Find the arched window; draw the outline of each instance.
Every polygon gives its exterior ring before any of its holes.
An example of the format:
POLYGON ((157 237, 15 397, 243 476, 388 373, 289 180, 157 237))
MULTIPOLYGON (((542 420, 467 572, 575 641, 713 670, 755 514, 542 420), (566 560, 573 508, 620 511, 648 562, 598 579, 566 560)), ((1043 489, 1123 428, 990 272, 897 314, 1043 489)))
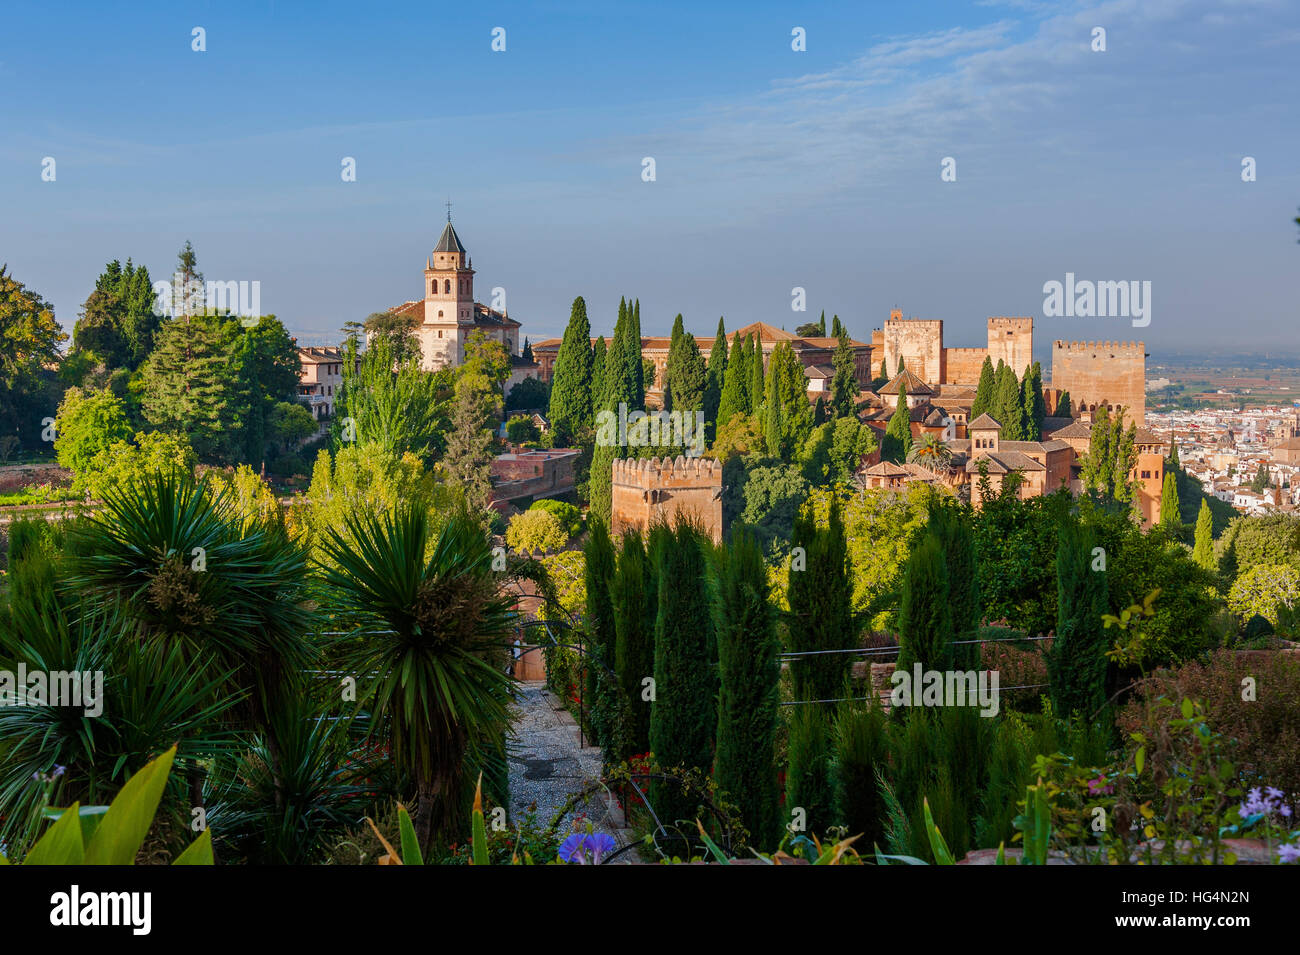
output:
POLYGON ((449 295, 450 291, 450 280, 445 278, 444 283, 444 293, 449 295))

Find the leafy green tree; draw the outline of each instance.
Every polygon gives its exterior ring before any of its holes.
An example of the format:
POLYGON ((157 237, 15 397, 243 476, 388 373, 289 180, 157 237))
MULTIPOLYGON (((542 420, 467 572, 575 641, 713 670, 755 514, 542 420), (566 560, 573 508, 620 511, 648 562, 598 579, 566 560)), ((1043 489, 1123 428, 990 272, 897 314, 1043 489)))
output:
POLYGON ((567 445, 583 430, 591 426, 593 409, 593 369, 594 359, 590 339, 591 330, 584 299, 578 296, 573 303, 570 319, 562 340, 553 370, 550 403, 548 416, 555 431, 557 447, 567 445))
POLYGON ((192 475, 198 459, 185 435, 167 432, 139 432, 134 435, 134 444, 126 440, 119 440, 98 451, 86 467, 84 481, 80 483, 91 498, 101 499, 109 492, 129 486, 132 482, 151 475, 175 471, 192 475))
POLYGON ((310 411, 300 403, 291 401, 279 401, 272 406, 266 418, 266 437, 277 449, 281 453, 289 453, 301 442, 318 432, 318 423, 310 411))
POLYGON ((1212 536, 1212 518, 1207 500, 1201 499, 1200 508, 1196 522, 1193 553, 1192 557, 1197 565, 1208 571, 1217 571, 1218 564, 1214 551, 1212 536))
POLYGON ((1055 711, 1063 716, 1076 713, 1088 720, 1105 703, 1105 689, 1107 636, 1102 618, 1109 610, 1106 572, 1094 568, 1096 541, 1090 528, 1067 522, 1061 528, 1057 562, 1058 596, 1057 623, 1054 642, 1047 656, 1048 672, 1055 711))
POLYGON ((83 392, 80 388, 73 387, 66 392, 55 419, 56 437, 54 445, 59 465, 75 472, 76 487, 84 489, 92 463, 97 456, 117 442, 130 441, 132 431, 120 400, 107 391, 83 392))
POLYGON ((42 447, 43 417, 54 417, 59 398, 54 368, 58 366, 60 347, 68 338, 55 319, 53 307, 10 275, 6 266, 0 265, 0 359, 0 437, 15 435, 26 449, 42 447))
POLYGON ((732 530, 729 546, 718 547, 718 585, 713 607, 719 658, 718 714, 714 778, 721 790, 738 803, 752 846, 772 847, 781 837, 774 749, 779 693, 779 646, 763 555, 754 537, 740 526, 732 530))
POLYGON ((897 668, 910 674, 915 664, 920 663, 924 671, 953 669, 954 629, 947 565, 938 537, 927 533, 909 557, 903 583, 902 598, 898 621, 900 647, 897 668))
POLYGON ((982 366, 976 393, 970 413, 970 420, 974 420, 984 413, 989 413, 993 402, 993 397, 996 380, 996 374, 990 356, 986 354, 982 366))
POLYGON ((645 679, 653 676, 655 663, 654 636, 657 607, 653 567, 650 562, 639 530, 624 532, 615 576, 611 588, 616 636, 614 667, 629 708, 627 743, 629 751, 624 756, 646 753, 650 748, 650 704, 645 698, 645 679))
MULTIPOLYGON (((714 633, 710 622, 706 559, 701 531, 682 521, 673 529, 671 540, 656 549, 658 609, 654 645, 654 673, 657 700, 651 711, 650 744, 659 764, 665 768, 681 767, 706 771, 713 764, 712 752, 716 723, 715 698, 717 682, 714 633)), ((672 782, 656 780, 652 783, 650 798, 664 824, 695 819, 696 803, 672 782)))
POLYGON ((417 363, 422 359, 422 350, 418 336, 421 320, 420 315, 391 311, 371 313, 363 322, 362 327, 366 335, 369 346, 373 347, 378 339, 384 339, 389 345, 395 364, 401 365, 413 360, 417 363))
POLYGON ((510 549, 525 554, 542 554, 563 549, 568 543, 569 537, 557 516, 542 510, 530 510, 513 515, 509 522, 506 534, 506 542, 510 549))
POLYGON ((540 411, 544 412, 548 409, 550 391, 549 386, 538 378, 528 377, 515 384, 510 390, 506 398, 506 410, 517 410, 540 411))
POLYGON ((422 371, 413 355, 398 363, 392 340, 382 336, 376 338, 362 355, 358 356, 353 341, 345 348, 342 372, 343 383, 338 393, 332 425, 332 444, 335 451, 347 445, 364 446, 375 445, 396 458, 408 452, 427 462, 441 453, 446 446, 452 395, 456 373, 450 369, 434 372, 422 371))
POLYGON ((267 444, 276 440, 269 420, 278 404, 292 400, 296 397, 301 374, 301 365, 296 345, 286 328, 273 316, 260 316, 256 325, 250 327, 232 321, 226 324, 226 335, 233 338, 230 352, 239 384, 239 402, 237 421, 244 435, 242 459, 259 466, 264 459, 267 444))
POLYGON ((798 456, 804 475, 811 485, 820 485, 830 482, 847 482, 851 480, 865 457, 875 450, 876 446, 873 430, 855 417, 842 417, 824 423, 813 430, 803 444, 798 456))
POLYGON ((575 505, 555 499, 544 498, 534 501, 530 506, 529 510, 539 510, 547 512, 555 516, 569 537, 578 536, 582 531, 584 526, 582 513, 575 505))
POLYGON ((506 423, 506 438, 511 444, 516 445, 537 441, 540 436, 540 431, 531 417, 522 415, 517 415, 509 418, 506 423))
POLYGON ((1263 492, 1271 483, 1271 478, 1269 469, 1265 461, 1260 461, 1255 475, 1249 486, 1251 490, 1258 494, 1263 492))
POLYGON ((1230 589, 1228 596, 1228 605, 1235 616, 1244 623, 1259 615, 1276 627, 1281 623, 1285 626, 1294 623, 1293 612, 1300 603, 1300 573, 1294 567, 1285 564, 1271 565, 1258 564, 1239 576, 1230 589))
POLYGON ((906 381, 900 381, 896 407, 887 426, 882 445, 882 458, 894 462, 905 461, 912 448, 911 417, 907 402, 906 381))
POLYGON ((847 333, 841 332, 833 357, 834 374, 831 389, 831 417, 838 418, 855 416, 855 398, 860 393, 855 374, 855 362, 853 352, 847 333))
POLYGON ((1259 564, 1288 564, 1300 568, 1300 517, 1288 514, 1270 514, 1265 516, 1236 517, 1231 521, 1219 539, 1218 548, 1226 570, 1231 570, 1234 577, 1259 564))
POLYGON ((1114 418, 1104 406, 1098 408, 1094 415, 1089 451, 1083 458, 1081 476, 1085 488, 1096 493, 1101 499, 1127 504, 1133 500, 1134 488, 1129 476, 1136 465, 1136 429, 1133 425, 1126 431, 1123 425, 1123 409, 1117 409, 1114 418))
POLYGON ((465 361, 457 371, 450 430, 442 463, 454 483, 464 489, 470 507, 481 514, 490 506, 491 490, 490 472, 496 441, 492 429, 499 419, 502 405, 501 386, 509 371, 509 362, 503 344, 488 339, 480 332, 475 332, 467 344, 465 361))

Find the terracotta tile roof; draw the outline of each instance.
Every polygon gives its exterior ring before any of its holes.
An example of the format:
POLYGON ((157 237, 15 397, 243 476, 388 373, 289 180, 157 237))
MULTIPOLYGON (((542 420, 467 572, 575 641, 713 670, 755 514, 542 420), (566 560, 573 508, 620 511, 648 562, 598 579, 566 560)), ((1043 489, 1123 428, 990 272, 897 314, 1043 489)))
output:
POLYGON ((987 413, 983 413, 968 424, 968 431, 979 430, 1001 430, 1002 424, 987 413))
POLYGON ((908 395, 934 396, 936 391, 905 367, 903 372, 897 375, 889 382, 878 389, 877 394, 899 394, 899 384, 905 381, 908 395))

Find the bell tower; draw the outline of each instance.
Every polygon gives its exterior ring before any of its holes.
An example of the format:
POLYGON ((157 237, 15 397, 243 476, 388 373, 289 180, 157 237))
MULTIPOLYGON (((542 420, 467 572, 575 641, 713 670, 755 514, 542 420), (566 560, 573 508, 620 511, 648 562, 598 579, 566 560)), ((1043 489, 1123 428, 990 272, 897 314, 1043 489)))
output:
POLYGON ((424 317, 420 332, 424 368, 431 370, 448 366, 458 367, 464 360, 464 345, 474 324, 473 271, 470 258, 451 223, 450 208, 448 203, 447 223, 426 264, 425 275, 424 317))

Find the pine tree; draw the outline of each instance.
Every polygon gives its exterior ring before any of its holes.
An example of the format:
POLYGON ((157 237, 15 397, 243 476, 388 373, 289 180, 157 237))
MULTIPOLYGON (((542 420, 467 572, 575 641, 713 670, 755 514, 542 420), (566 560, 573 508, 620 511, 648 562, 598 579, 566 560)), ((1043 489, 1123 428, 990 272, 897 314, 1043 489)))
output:
MULTIPOLYGON (((651 710, 650 735, 651 748, 661 767, 707 770, 712 765, 712 748, 716 726, 716 668, 707 581, 707 564, 701 532, 681 521, 655 550, 658 565, 657 580, 658 607, 654 646, 654 675, 657 699, 651 710)), ((652 783, 650 800, 664 824, 694 818, 699 803, 673 782, 657 780, 652 783)))
POLYGON ((1179 498, 1177 487, 1176 472, 1170 470, 1165 472, 1161 497, 1161 513, 1159 526, 1175 536, 1181 532, 1182 527, 1179 498))
POLYGON ((989 413, 992 403, 996 378, 991 358, 986 353, 982 367, 976 394, 970 413, 970 420, 973 421, 982 414, 989 413))
POLYGON ((483 425, 487 416, 482 395, 473 388, 457 386, 452 406, 451 425, 442 462, 454 484, 464 490, 468 504, 476 511, 485 511, 489 506, 491 494, 491 463, 493 456, 493 434, 483 425))
POLYGON ((718 649, 719 684, 714 781, 737 805, 752 846, 766 850, 781 838, 774 747, 777 722, 780 644, 777 635, 763 555, 754 537, 738 525, 732 532, 729 546, 718 548, 717 591, 713 607, 718 649))
POLYGON ((831 418, 852 417, 855 413, 854 405, 859 389, 855 375, 855 365, 853 352, 847 335, 841 330, 833 361, 834 373, 831 390, 831 418))
POLYGON ((899 381, 899 390, 896 408, 888 423, 882 443, 882 459, 900 463, 905 461, 912 448, 911 417, 907 402, 906 381, 899 381))
POLYGON ((145 420, 159 430, 187 434, 197 455, 205 463, 233 464, 240 459, 241 449, 237 425, 240 409, 245 403, 238 371, 231 361, 232 340, 225 323, 220 317, 199 315, 168 320, 161 328, 154 351, 142 369, 142 409, 145 420))
POLYGON ((724 426, 735 414, 747 412, 748 366, 745 357, 744 347, 738 331, 734 336, 731 348, 731 357, 727 364, 717 418, 718 429, 724 426))
POLYGON ((563 337, 553 370, 549 414, 557 446, 569 444, 575 437, 593 424, 593 369, 594 357, 590 339, 590 327, 584 299, 580 296, 573 301, 570 320, 563 337))
POLYGON ((628 752, 615 755, 624 758, 649 751, 650 703, 643 699, 645 679, 654 675, 654 620, 657 607, 650 605, 653 592, 653 576, 640 531, 629 531, 624 534, 611 594, 614 609, 616 638, 614 668, 629 708, 627 740, 628 752))
POLYGON ((933 534, 926 534, 910 555, 904 572, 902 596, 898 619, 900 649, 896 669, 911 674, 915 664, 920 663, 923 671, 932 670, 946 671, 953 668, 954 634, 947 565, 938 540, 933 534))
POLYGON ((1206 499, 1202 497, 1195 529, 1194 546, 1192 554, 1193 561, 1205 570, 1212 571, 1217 571, 1217 561, 1215 557, 1212 536, 1212 516, 1206 499))
POLYGON ((1105 702, 1107 632, 1103 628, 1102 614, 1109 612, 1105 571, 1093 570, 1095 537, 1089 528, 1070 522, 1061 527, 1057 557, 1058 603, 1055 637, 1046 662, 1055 712, 1064 719, 1076 713, 1089 720, 1105 702))

